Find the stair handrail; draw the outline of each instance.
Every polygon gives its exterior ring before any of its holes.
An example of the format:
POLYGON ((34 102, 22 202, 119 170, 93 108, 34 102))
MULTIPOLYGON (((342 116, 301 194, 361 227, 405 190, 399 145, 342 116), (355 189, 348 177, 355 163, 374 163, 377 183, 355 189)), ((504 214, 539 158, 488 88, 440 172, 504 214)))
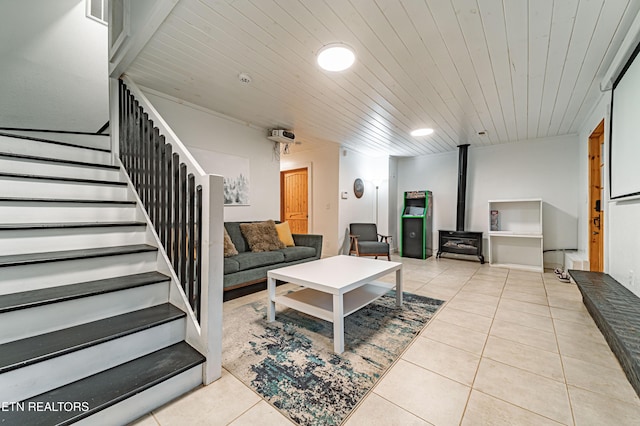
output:
POLYGON ((126 75, 120 79, 118 94, 118 117, 112 117, 113 130, 111 135, 118 138, 118 143, 112 143, 118 152, 118 160, 127 172, 131 186, 135 189, 148 217, 153 226, 157 243, 164 248, 162 252, 174 282, 180 284, 172 287, 171 300, 187 308, 191 322, 187 329, 187 341, 207 357, 203 380, 206 385, 221 376, 222 341, 223 259, 223 177, 206 173, 179 138, 136 84, 126 75), (179 198, 179 203, 169 203, 179 198))

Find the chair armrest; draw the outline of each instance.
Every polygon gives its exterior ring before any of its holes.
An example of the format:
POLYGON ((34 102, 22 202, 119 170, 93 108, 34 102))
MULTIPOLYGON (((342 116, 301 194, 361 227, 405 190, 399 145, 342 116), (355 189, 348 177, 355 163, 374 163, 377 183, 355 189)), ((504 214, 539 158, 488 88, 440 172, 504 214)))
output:
POLYGON ((316 258, 321 258, 322 248, 323 236, 318 234, 292 234, 293 239, 296 246, 301 246, 312 247, 316 249, 316 258))
POLYGON ((384 242, 388 243, 388 240, 392 238, 392 236, 391 235, 387 235, 377 234, 380 238, 380 242, 384 242))

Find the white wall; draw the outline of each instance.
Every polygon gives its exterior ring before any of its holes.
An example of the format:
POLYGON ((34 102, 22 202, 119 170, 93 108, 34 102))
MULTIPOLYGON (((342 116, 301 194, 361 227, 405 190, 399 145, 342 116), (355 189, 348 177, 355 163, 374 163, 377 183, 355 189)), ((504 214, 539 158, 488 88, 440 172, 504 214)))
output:
MULTIPOLYGON (((578 153, 577 136, 542 139, 476 148, 470 146, 468 156, 468 167, 465 230, 488 233, 488 199, 540 198, 544 201, 543 212, 544 249, 573 248, 577 247, 578 153)), ((437 247, 437 230, 442 229, 455 229, 457 197, 457 172, 458 152, 399 159, 398 170, 398 209, 402 206, 404 191, 431 190, 433 194, 434 216, 434 247, 437 247)), ((561 256, 547 255, 544 260, 555 263, 561 262, 561 256)), ((488 253, 485 234, 484 252, 488 253)))
POLYGON ((50 1, 28 0, 3 2, 0 18, 0 101, 0 114, 2 127, 19 127, 96 132, 109 119, 108 102, 107 53, 107 27, 86 17, 84 0, 62 0, 50 1))
MULTIPOLYGON (((278 219, 280 214, 279 162, 273 154, 271 142, 266 139, 266 130, 251 127, 240 122, 209 110, 189 104, 163 94, 142 88, 146 96, 186 146, 247 158, 250 164, 250 206, 228 206, 224 208, 224 221, 232 221, 278 219)), ((209 173, 220 174, 214 170, 205 170, 209 173)))
MULTIPOLYGON (((584 122, 579 138, 581 163, 579 176, 580 182, 580 215, 579 225, 580 235, 579 242, 581 250, 589 253, 589 217, 588 192, 589 188, 588 173, 588 138, 599 123, 605 119, 605 152, 604 165, 605 195, 604 205, 605 259, 604 271, 640 297, 640 227, 637 222, 640 217, 640 199, 616 201, 608 199, 610 195, 609 188, 609 115, 611 100, 610 91, 601 97, 588 118, 584 122)), ((638 113, 640 113, 640 106, 638 106, 638 113)))
MULTIPOLYGON (((340 194, 336 194, 339 198, 339 208, 338 241, 344 249, 345 244, 345 232, 348 236, 348 228, 350 223, 375 223, 377 209, 378 221, 378 233, 392 236, 395 242, 397 233, 389 230, 389 157, 371 157, 347 149, 341 148, 339 160, 339 193, 347 192, 347 199, 340 198, 340 194), (364 183, 364 195, 359 199, 354 196, 353 185, 356 178, 362 179, 364 183), (376 182, 378 183, 377 198, 377 207, 376 206, 376 182)), ((348 246, 348 237, 346 242, 348 246)))
POLYGON ((323 235, 323 257, 337 255, 339 246, 336 230, 338 226, 338 203, 339 145, 331 143, 319 144, 310 142, 305 147, 306 141, 301 149, 294 149, 290 155, 281 155, 281 170, 289 170, 304 167, 309 167, 311 176, 311 187, 309 233, 319 234, 323 235))

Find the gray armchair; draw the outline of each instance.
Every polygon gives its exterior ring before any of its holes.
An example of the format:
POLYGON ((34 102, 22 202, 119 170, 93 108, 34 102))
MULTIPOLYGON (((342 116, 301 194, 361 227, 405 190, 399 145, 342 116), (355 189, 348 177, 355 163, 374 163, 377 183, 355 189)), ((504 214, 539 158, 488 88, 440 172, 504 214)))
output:
POLYGON ((386 256, 390 261, 390 246, 389 242, 390 236, 378 234, 376 224, 366 223, 352 223, 350 226, 350 246, 349 253, 358 256, 373 256, 377 259, 380 256, 386 256))

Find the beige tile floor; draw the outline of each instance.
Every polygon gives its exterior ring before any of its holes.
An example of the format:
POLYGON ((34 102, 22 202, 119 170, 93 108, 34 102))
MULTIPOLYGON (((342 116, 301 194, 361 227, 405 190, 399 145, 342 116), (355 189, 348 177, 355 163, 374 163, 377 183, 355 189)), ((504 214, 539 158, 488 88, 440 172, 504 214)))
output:
MULTIPOLYGON (((553 273, 536 273, 494 268, 471 261, 448 259, 416 260, 396 257, 404 266, 405 291, 441 299, 447 302, 347 420, 345 426, 401 425, 640 425, 640 400, 627 380, 616 359, 582 303, 580 294, 575 285, 559 282, 553 273)), ((224 370, 222 378, 210 385, 196 390, 162 407, 139 420, 136 425, 291 425, 286 418, 228 372, 224 370)), ((225 313, 257 296, 267 298, 264 292, 225 303, 225 313)))

